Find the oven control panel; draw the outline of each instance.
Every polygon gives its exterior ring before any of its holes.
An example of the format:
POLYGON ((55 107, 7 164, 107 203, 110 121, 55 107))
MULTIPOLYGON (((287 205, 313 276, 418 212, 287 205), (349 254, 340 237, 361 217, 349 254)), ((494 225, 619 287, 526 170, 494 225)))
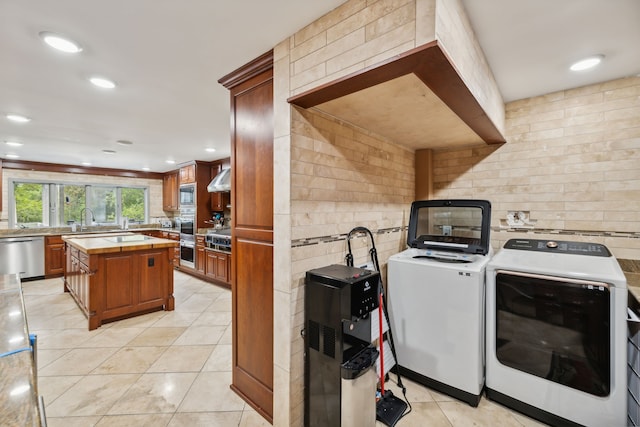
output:
POLYGON ((510 249, 543 252, 593 256, 606 257, 610 257, 611 253, 606 246, 597 243, 577 242, 531 239, 511 239, 505 244, 504 249, 510 249))

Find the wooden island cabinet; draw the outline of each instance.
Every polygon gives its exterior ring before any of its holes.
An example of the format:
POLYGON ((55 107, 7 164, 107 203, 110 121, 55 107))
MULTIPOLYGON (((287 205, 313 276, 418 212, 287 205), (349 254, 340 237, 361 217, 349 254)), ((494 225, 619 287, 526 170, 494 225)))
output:
POLYGON ((45 236, 45 277, 49 278, 62 276, 64 272, 65 257, 64 256, 64 243, 60 235, 53 235, 49 236, 45 236))
POLYGON ((170 311, 174 309, 172 260, 177 241, 129 233, 122 235, 99 235, 88 237, 63 237, 66 247, 66 269, 64 279, 64 291, 70 293, 87 318, 89 330, 96 329, 106 321, 129 317, 161 309, 170 311))

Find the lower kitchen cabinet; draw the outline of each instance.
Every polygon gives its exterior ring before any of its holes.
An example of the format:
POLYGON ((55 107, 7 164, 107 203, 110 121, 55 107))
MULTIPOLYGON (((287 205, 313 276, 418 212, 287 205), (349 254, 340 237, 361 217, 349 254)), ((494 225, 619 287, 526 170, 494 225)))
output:
MULTIPOLYGON (((159 237, 167 239, 175 240, 176 241, 180 241, 180 236, 179 232, 175 232, 161 231, 161 235, 159 237)), ((178 246, 174 248, 173 257, 173 266, 174 268, 179 267, 180 263, 180 246, 178 246)))
POLYGON ((65 263, 64 246, 64 242, 59 234, 54 236, 45 236, 45 276, 46 278, 62 276, 64 272, 65 263))
POLYGON ((205 252, 205 275, 209 278, 226 284, 230 284, 229 266, 230 260, 230 254, 207 249, 205 252))
POLYGON ((206 268, 206 261, 204 236, 196 236, 196 246, 195 263, 196 271, 201 274, 205 274, 206 268))

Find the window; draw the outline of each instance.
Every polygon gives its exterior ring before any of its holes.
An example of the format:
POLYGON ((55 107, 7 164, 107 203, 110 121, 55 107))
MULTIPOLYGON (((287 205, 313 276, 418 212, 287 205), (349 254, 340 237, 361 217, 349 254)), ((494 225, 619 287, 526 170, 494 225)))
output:
POLYGON ((45 222, 45 214, 43 208, 45 204, 43 196, 44 193, 42 184, 22 183, 16 183, 14 189, 15 200, 16 206, 21 206, 16 211, 16 222, 24 226, 33 227, 41 225, 45 222))
POLYGON ((9 181, 10 212, 9 219, 11 228, 44 227, 55 227, 79 223, 90 225, 119 225, 125 217, 132 223, 146 223, 148 218, 148 191, 146 187, 123 187, 94 184, 81 185, 62 183, 52 183, 17 181, 9 181))

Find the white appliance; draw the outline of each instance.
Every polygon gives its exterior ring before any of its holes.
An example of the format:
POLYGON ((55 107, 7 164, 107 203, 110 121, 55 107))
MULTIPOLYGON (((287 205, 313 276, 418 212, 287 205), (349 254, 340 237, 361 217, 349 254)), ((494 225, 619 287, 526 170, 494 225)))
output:
POLYGON ((434 200, 413 202, 408 233, 408 249, 390 257, 388 261, 388 306, 393 338, 401 374, 412 380, 476 406, 479 402, 484 386, 484 318, 485 268, 492 254, 489 241, 490 223, 490 205, 488 201, 468 200, 434 200))
POLYGON ((489 398, 552 425, 576 425, 617 427, 627 425, 626 339, 627 285, 619 264, 605 246, 599 244, 512 238, 487 266, 486 321, 486 391, 489 398))

